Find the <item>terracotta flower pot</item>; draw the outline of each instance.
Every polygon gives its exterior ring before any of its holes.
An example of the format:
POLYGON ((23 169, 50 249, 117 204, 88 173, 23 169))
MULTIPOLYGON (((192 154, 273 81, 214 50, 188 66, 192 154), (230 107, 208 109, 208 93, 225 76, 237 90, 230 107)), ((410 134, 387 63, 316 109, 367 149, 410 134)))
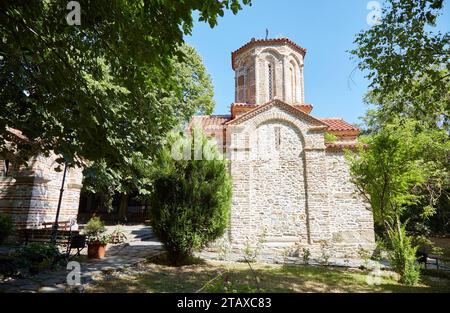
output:
POLYGON ((106 244, 88 244, 88 258, 91 259, 101 259, 105 257, 106 244))

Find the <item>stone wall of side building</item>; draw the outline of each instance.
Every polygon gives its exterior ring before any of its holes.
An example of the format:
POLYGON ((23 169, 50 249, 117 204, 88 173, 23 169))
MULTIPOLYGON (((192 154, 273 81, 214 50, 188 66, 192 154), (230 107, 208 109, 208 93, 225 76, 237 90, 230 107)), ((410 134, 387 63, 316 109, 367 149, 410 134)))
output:
POLYGON ((327 151, 326 156, 326 166, 330 211, 331 215, 330 224, 332 237, 331 240, 332 245, 336 247, 336 253, 342 257, 350 252, 355 253, 358 249, 373 250, 375 247, 373 213, 369 210, 370 206, 357 191, 356 187, 351 181, 349 166, 347 162, 343 151, 327 151))
MULTIPOLYGON (((57 155, 53 155, 46 157, 42 155, 38 155, 30 160, 27 169, 23 165, 19 168, 10 168, 7 175, 0 175, 0 212, 12 215, 16 229, 27 228, 40 228, 43 222, 53 222, 55 219, 60 192, 63 175, 63 171, 59 172, 55 171, 57 155)), ((78 168, 71 168, 67 171, 59 218, 60 221, 68 221, 77 218, 78 212, 80 193, 82 185, 82 170, 78 168)), ((4 159, 0 163, 0 167, 4 168, 4 159)))

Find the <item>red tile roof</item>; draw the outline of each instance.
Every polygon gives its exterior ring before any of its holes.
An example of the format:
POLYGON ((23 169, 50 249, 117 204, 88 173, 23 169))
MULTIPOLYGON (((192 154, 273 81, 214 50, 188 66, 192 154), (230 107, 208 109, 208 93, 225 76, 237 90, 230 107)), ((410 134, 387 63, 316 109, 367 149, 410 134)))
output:
MULTIPOLYGON (((359 133, 359 128, 356 127, 346 122, 340 118, 323 118, 315 119, 304 110, 312 110, 312 105, 308 105, 294 105, 293 107, 303 112, 308 117, 324 124, 328 126, 327 131, 337 135, 339 137, 344 140, 339 142, 327 143, 326 146, 327 150, 331 150, 354 149, 358 146, 354 140, 345 142, 345 140, 351 139, 355 139, 359 133)), ((229 122, 240 119, 255 110, 256 110, 263 105, 238 103, 234 103, 231 108, 248 108, 249 110, 239 117, 234 119, 229 115, 194 116, 188 126, 188 131, 191 131, 194 124, 199 124, 206 134, 216 136, 222 134, 229 122)))
MULTIPOLYGON (((317 126, 325 127, 328 125, 316 118, 306 113, 297 106, 293 106, 285 102, 278 99, 274 99, 269 102, 265 104, 261 105, 255 105, 253 109, 247 111, 243 114, 238 117, 232 119, 226 124, 229 125, 234 124, 241 121, 246 119, 253 114, 259 110, 263 110, 265 108, 269 108, 277 104, 285 107, 286 108, 291 109, 301 114, 307 120, 311 122, 317 126)), ((233 106, 232 108, 232 114, 233 112, 233 106)), ((231 116, 234 117, 234 115, 231 116)))
POLYGON ((253 104, 243 103, 234 103, 233 102, 232 107, 243 107, 254 108, 260 105, 257 104, 253 104))
POLYGON ((232 52, 232 67, 234 71, 235 69, 235 58, 240 54, 256 46, 261 45, 267 45, 284 44, 288 44, 289 46, 303 55, 303 58, 306 54, 307 50, 298 45, 292 41, 288 38, 266 39, 255 39, 253 38, 252 40, 238 49, 236 51, 232 52))
MULTIPOLYGON (((242 109, 242 108, 251 110, 263 105, 254 104, 240 103, 239 103, 233 103, 231 106, 231 110, 234 117, 234 109, 242 109)), ((309 104, 294 104, 293 107, 296 107, 294 108, 298 109, 307 114, 310 114, 313 109, 313 105, 309 104)), ((241 110, 240 110, 241 112, 243 111, 241 110)))
POLYGON ((313 109, 313 105, 309 104, 294 104, 293 106, 298 109, 304 112, 305 113, 309 114, 313 109))
POLYGON ((229 115, 212 115, 210 116, 194 116, 188 126, 188 130, 190 131, 195 124, 199 124, 206 133, 209 134, 214 132, 218 130, 222 130, 224 125, 229 121, 231 120, 231 116, 229 115))
POLYGON ((319 118, 319 120, 320 120, 329 126, 328 130, 333 131, 352 131, 359 132, 359 128, 356 127, 344 121, 343 119, 339 118, 319 118))
MULTIPOLYGON (((221 129, 228 122, 232 120, 232 117, 229 115, 213 115, 209 116, 194 116, 189 124, 188 129, 190 130, 195 123, 198 123, 205 131, 209 131, 221 129)), ((328 130, 334 132, 343 132, 358 133, 360 129, 339 118, 319 118, 320 121, 328 125, 328 130)), ((231 107, 243 107, 251 109, 256 109, 262 105, 251 104, 235 103, 231 107)), ((307 111, 312 109, 312 105, 305 104, 303 105, 294 105, 295 108, 300 110, 305 113, 309 113, 307 111)))
MULTIPOLYGON (((232 120, 231 115, 212 115, 210 116, 194 116, 188 126, 188 131, 191 131, 194 124, 199 124, 207 135, 221 136, 226 127, 226 123, 232 120)), ((323 118, 319 120, 330 126, 328 130, 338 132, 352 132, 354 133, 359 132, 359 129, 338 118, 323 118)), ((333 142, 325 144, 327 151, 341 151, 345 149, 356 150, 360 143, 352 140, 347 142, 343 141, 333 142)), ((256 109, 260 105, 234 104, 241 106, 252 106, 256 109)), ((224 135, 224 145, 226 139, 224 135)))

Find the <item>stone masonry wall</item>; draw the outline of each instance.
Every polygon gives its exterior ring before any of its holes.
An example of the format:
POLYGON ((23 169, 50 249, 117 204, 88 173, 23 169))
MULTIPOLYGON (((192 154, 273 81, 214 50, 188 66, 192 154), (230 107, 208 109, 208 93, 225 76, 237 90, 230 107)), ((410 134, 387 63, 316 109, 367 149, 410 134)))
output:
POLYGON ((331 220, 330 224, 332 236, 331 241, 333 245, 342 245, 346 248, 339 253, 343 254, 351 252, 360 248, 370 250, 375 248, 374 228, 372 211, 368 210, 369 206, 359 194, 350 179, 349 167, 345 159, 343 151, 330 151, 326 153, 326 163, 327 181, 329 193, 331 220))
POLYGON ((348 258, 358 258, 358 248, 370 250, 374 248, 374 236, 372 215, 350 181, 349 171, 342 151, 327 151, 324 142, 324 130, 316 125, 305 116, 299 116, 285 107, 274 105, 266 110, 258 113, 237 125, 229 125, 227 132, 228 150, 231 161, 230 169, 233 181, 233 196, 230 225, 226 238, 234 252, 242 254, 246 246, 261 247, 261 258, 265 261, 282 261, 285 256, 301 259, 303 249, 308 249, 313 259, 319 259, 325 255, 329 255, 331 259, 348 258))
POLYGON ((304 64, 303 55, 296 51, 286 44, 274 45, 261 45, 250 51, 237 56, 236 61, 236 89, 235 102, 263 104, 271 100, 269 93, 269 86, 268 67, 270 63, 272 67, 273 82, 272 97, 277 98, 291 104, 294 103, 304 103, 304 64), (292 63, 295 67, 295 84, 293 84, 290 72, 290 67, 292 63), (291 96, 295 93, 295 99, 291 96), (295 90, 291 90, 294 85, 295 90))
POLYGON ((290 242, 307 241, 304 175, 304 160, 302 154, 303 146, 300 133, 287 122, 276 120, 269 120, 256 128, 250 135, 251 154, 250 195, 253 227, 257 228, 252 231, 257 235, 265 232, 268 245, 286 245, 290 242))
MULTIPOLYGON (((5 177, 0 177, 0 211, 11 215, 17 228, 32 228, 41 227, 42 222, 53 222, 55 218, 62 180, 63 172, 56 172, 54 169, 57 165, 55 161, 56 156, 45 157, 40 155, 30 160, 28 168, 22 167, 5 177)), ((66 221, 72 219, 76 219, 78 212, 80 192, 82 185, 82 170, 77 168, 68 170, 64 187, 64 190, 59 219, 61 221, 66 221)))

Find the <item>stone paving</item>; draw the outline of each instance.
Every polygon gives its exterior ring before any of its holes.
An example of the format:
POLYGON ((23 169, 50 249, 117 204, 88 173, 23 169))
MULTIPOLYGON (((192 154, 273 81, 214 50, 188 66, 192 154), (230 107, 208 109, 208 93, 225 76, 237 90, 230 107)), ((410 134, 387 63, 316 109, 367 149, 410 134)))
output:
MULTIPOLYGON (((81 285, 73 287, 68 287, 67 280, 68 270, 63 269, 56 271, 48 271, 40 273, 32 277, 21 279, 10 280, 6 282, 0 282, 0 292, 15 293, 34 293, 38 292, 47 293, 81 292, 87 284, 91 284, 104 273, 108 273, 132 266, 140 262, 144 261, 147 257, 161 253, 162 247, 161 243, 157 241, 149 227, 142 225, 135 225, 133 226, 123 226, 122 228, 127 237, 127 241, 123 244, 117 245, 108 245, 105 258, 100 260, 89 260, 81 264, 81 285)), ((83 250, 82 255, 86 253, 86 249, 83 250)))

